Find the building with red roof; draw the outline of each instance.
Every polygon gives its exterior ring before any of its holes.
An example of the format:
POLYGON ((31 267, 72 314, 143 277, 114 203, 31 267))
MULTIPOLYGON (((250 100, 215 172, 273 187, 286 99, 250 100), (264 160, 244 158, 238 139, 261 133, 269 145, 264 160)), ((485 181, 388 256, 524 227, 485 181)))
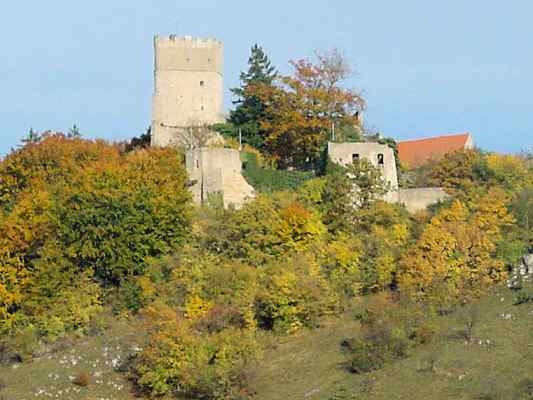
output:
POLYGON ((411 168, 415 168, 434 160, 438 160, 446 154, 459 150, 470 149, 474 147, 472 136, 467 132, 462 134, 448 135, 422 139, 411 140, 399 142, 397 145, 399 160, 402 165, 411 168))

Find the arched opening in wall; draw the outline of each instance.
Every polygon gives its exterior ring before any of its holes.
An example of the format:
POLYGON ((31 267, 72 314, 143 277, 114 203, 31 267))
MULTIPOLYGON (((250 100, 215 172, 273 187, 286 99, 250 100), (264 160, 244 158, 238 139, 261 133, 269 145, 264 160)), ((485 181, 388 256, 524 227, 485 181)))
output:
POLYGON ((359 161, 360 155, 356 153, 354 154, 352 154, 352 163, 355 163, 359 161))
POLYGON ((377 157, 378 162, 378 166, 384 166, 384 155, 380 153, 379 153, 377 157))

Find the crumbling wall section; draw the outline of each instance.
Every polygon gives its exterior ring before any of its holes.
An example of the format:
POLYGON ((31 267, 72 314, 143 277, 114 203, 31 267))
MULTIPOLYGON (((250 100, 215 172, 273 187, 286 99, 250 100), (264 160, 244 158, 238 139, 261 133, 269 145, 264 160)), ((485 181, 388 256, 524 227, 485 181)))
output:
POLYGON ((449 196, 443 188, 416 188, 412 189, 400 189, 398 193, 399 203, 404 205, 408 211, 413 213, 425 209, 429 206, 438 202, 443 201, 449 198, 449 196))
POLYGON ((206 202, 211 194, 221 193, 225 208, 231 205, 239 209, 246 201, 255 197, 255 192, 252 186, 247 183, 241 172, 242 164, 239 151, 234 149, 202 147, 202 148, 191 149, 186 152, 186 167, 190 182, 190 188, 194 201, 198 204, 206 202))

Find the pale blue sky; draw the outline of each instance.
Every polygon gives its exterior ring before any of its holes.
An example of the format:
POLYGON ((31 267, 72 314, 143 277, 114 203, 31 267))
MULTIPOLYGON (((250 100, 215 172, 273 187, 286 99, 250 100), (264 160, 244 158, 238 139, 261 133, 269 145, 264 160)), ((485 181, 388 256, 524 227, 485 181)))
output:
POLYGON ((494 1, 490 0, 374 0, 360 1, 272 0, 268 1, 220 0, 93 0, 89 1, 55 0, 3 1, 0 10, 1 87, 0 96, 0 156, 19 143, 30 127, 39 130, 67 130, 75 122, 86 136, 118 140, 138 135, 149 125, 153 75, 152 38, 156 33, 216 37, 225 42, 225 83, 226 109, 231 105, 228 88, 237 85, 239 71, 245 68, 251 45, 256 42, 263 46, 277 67, 284 72, 288 71, 287 60, 311 55, 314 49, 340 48, 357 70, 359 75, 351 84, 362 89, 368 101, 366 123, 388 136, 402 139, 470 131, 478 145, 489 150, 515 152, 533 147, 533 0, 494 1))

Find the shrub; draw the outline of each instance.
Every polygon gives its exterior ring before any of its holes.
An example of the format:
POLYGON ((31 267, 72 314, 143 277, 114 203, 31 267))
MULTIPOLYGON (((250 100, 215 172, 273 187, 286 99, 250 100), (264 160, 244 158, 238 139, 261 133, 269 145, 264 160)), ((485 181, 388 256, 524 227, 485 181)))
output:
POLYGON ((320 317, 330 314, 334 314, 340 309, 340 303, 338 295, 321 275, 321 270, 316 260, 309 255, 298 254, 289 259, 270 264, 265 267, 259 293, 256 302, 256 317, 260 326, 266 329, 272 329, 279 332, 294 332, 303 326, 312 327, 316 326, 320 317))
POLYGON ((142 390, 154 396, 168 395, 212 399, 236 399, 245 391, 247 366, 260 355, 253 331, 229 328, 213 334, 202 334, 196 330, 174 310, 165 306, 149 307, 147 313, 151 318, 149 325, 151 334, 143 351, 136 355, 132 367, 132 377, 142 390))
POLYGON ((278 191, 295 191, 306 181, 310 179, 315 175, 311 172, 307 172, 284 170, 280 170, 264 168, 259 165, 256 154, 249 153, 242 153, 241 157, 243 161, 243 176, 259 193, 272 193, 278 191))
POLYGON ((382 368, 386 362, 406 357, 411 346, 428 343, 433 336, 434 330, 431 323, 432 316, 429 310, 403 298, 394 298, 386 293, 379 293, 370 299, 364 311, 358 317, 361 322, 361 334, 355 338, 344 340, 342 344, 348 354, 347 366, 350 371, 356 373, 363 373, 382 368))
POLYGON ((353 340, 348 342, 344 342, 344 345, 350 353, 350 360, 348 364, 348 369, 352 372, 357 374, 368 372, 382 368, 385 362, 385 354, 374 344, 368 341, 362 340, 353 340))
POLYGON ((391 326, 386 323, 381 322, 364 325, 361 337, 342 342, 349 353, 349 358, 348 367, 351 372, 356 373, 363 373, 368 372, 382 368, 387 360, 393 360, 405 357, 410 343, 402 330, 391 326))
POLYGON ((513 305, 518 305, 525 304, 531 302, 533 302, 533 293, 529 293, 524 290, 520 290, 515 296, 513 303, 513 305))
POLYGON ((254 265, 263 265, 289 253, 306 250, 321 240, 325 232, 325 228, 320 219, 320 215, 313 210, 305 207, 296 200, 293 195, 286 193, 279 193, 274 195, 261 195, 253 202, 247 204, 240 210, 226 212, 220 217, 208 222, 204 236, 206 242, 205 247, 230 259, 234 259, 254 265))
POLYGON ((522 400, 532 400, 533 398, 533 379, 531 378, 526 378, 519 383, 516 388, 515 398, 522 400))
POLYGON ((90 385, 92 381, 92 377, 91 376, 88 372, 83 371, 77 374, 72 382, 75 385, 82 387, 86 387, 90 385))

